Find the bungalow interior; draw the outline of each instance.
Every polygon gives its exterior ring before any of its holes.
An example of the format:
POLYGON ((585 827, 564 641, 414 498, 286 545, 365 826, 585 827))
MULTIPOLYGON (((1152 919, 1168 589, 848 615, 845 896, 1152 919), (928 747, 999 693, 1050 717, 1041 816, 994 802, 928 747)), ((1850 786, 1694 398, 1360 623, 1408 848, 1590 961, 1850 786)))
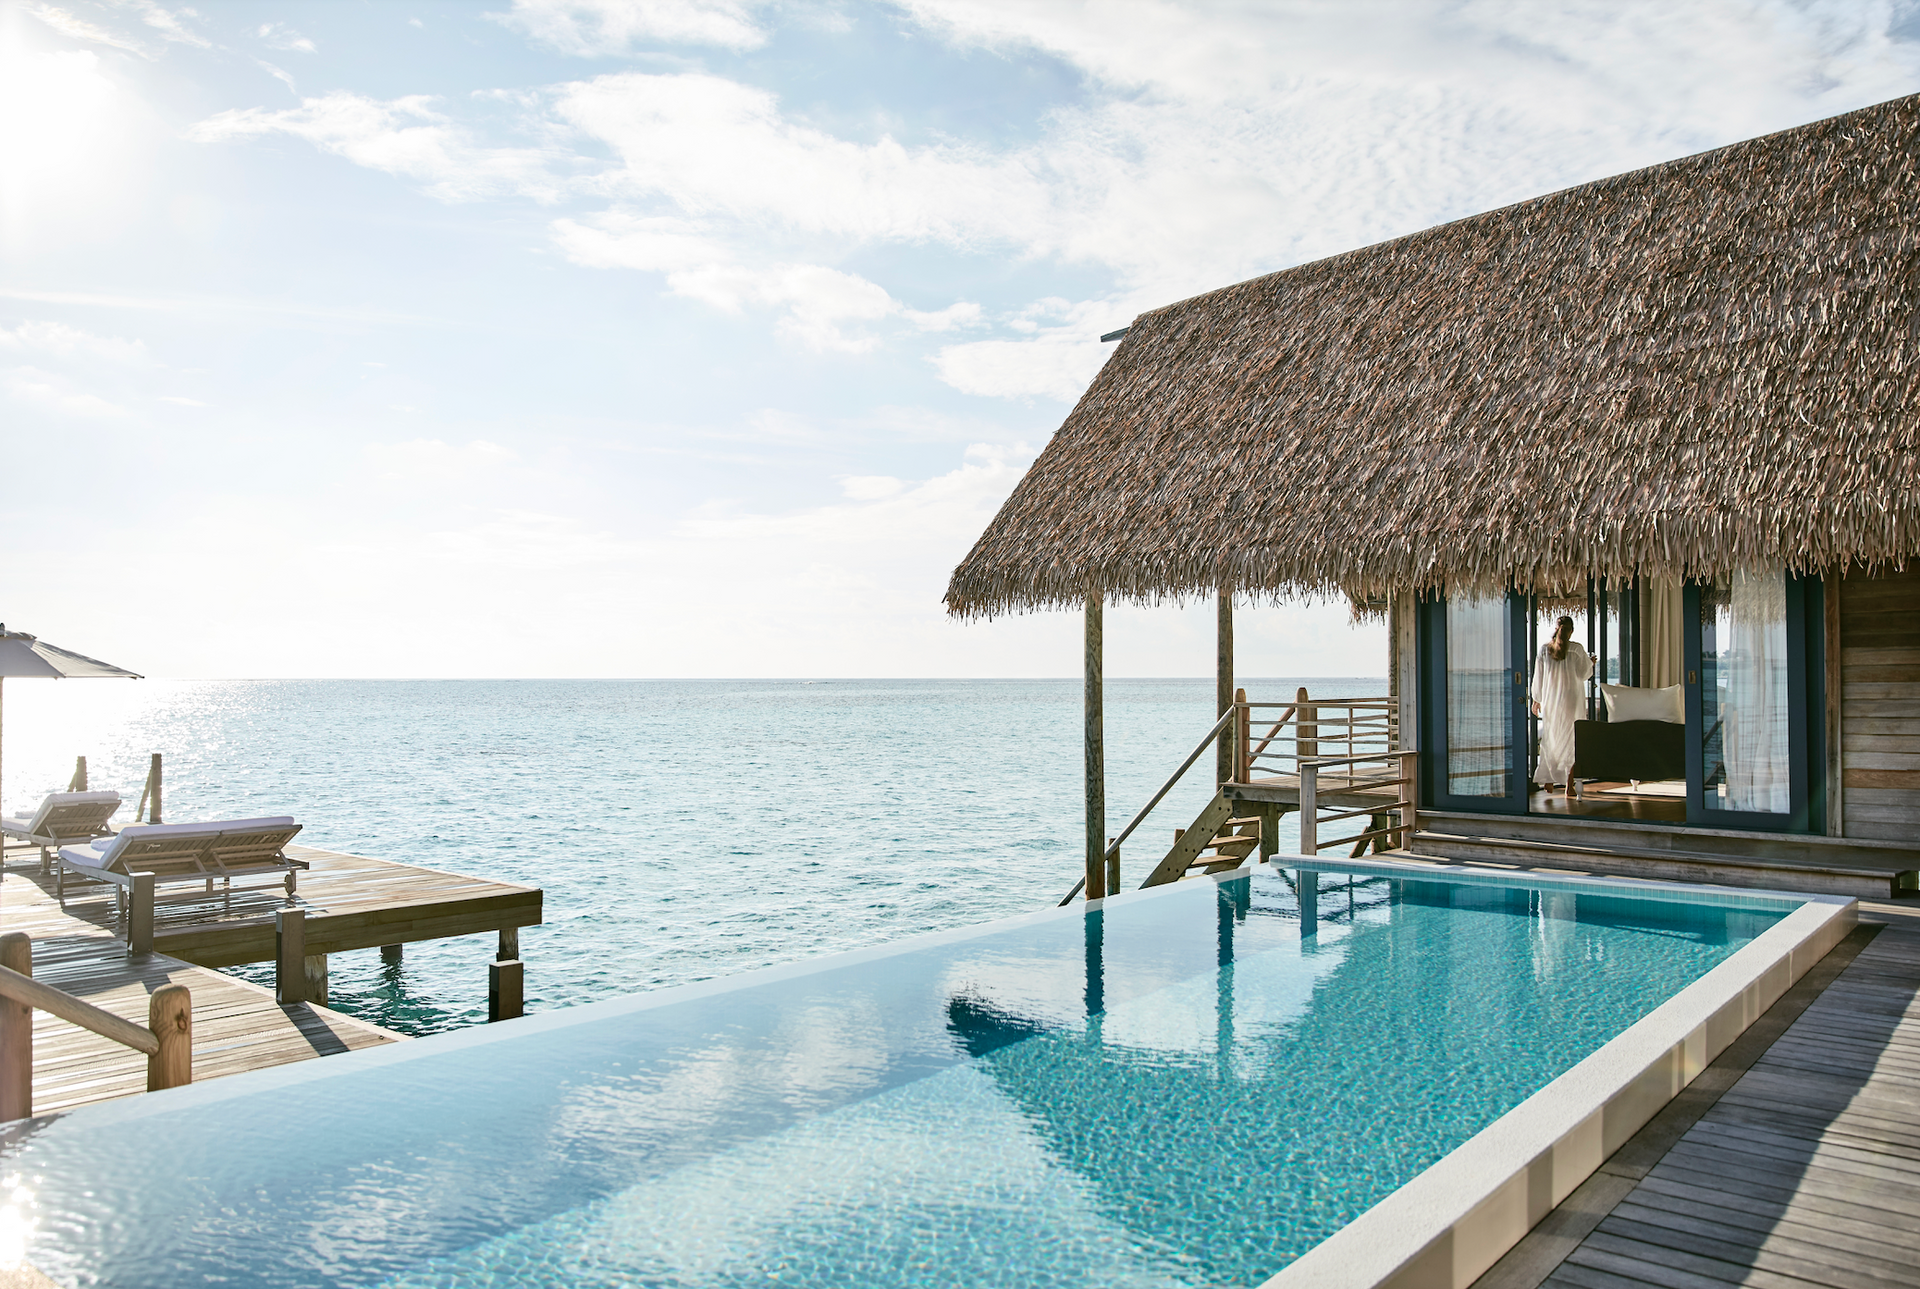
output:
POLYGON ((1920 866, 1920 202, 1920 95, 1563 191, 1227 287, 1142 314, 953 576, 946 601, 956 617, 1072 607, 1087 614, 1087 891, 1097 895, 1121 875, 1105 820, 1099 692, 1102 605, 1216 598, 1220 605, 1218 798, 1145 877, 1151 885, 1272 848, 1276 812, 1299 809, 1311 851, 1329 822, 1366 818, 1371 842, 1453 859, 1867 894, 1913 889, 1920 866), (1235 706, 1231 604, 1340 595, 1391 624, 1390 694, 1344 705, 1325 695, 1258 695, 1235 706), (1540 646, 1564 613, 1597 664, 1576 731, 1572 793, 1544 792, 1528 691, 1540 646), (1331 753, 1371 752, 1369 788, 1331 753))

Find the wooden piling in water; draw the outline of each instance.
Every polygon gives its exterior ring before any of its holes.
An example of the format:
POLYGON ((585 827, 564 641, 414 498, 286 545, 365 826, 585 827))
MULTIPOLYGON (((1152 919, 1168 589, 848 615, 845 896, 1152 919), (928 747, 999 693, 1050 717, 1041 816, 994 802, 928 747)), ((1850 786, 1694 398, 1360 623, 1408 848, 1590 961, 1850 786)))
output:
MULTIPOLYGON (((1226 714, 1233 706, 1235 699, 1234 670, 1233 611, 1231 594, 1223 589, 1218 592, 1217 609, 1216 661, 1216 718, 1226 714)), ((1230 728, 1220 734, 1216 754, 1216 786, 1233 780, 1235 763, 1235 731, 1230 728)))

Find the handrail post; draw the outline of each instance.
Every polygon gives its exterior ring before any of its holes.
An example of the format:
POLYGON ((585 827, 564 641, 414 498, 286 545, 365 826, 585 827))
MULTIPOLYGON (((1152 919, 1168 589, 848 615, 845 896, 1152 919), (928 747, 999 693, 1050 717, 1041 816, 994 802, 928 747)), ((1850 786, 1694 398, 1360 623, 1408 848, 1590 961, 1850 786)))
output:
MULTIPOLYGON (((0 995, 0 1122, 32 1117, 32 1074, 33 1056, 32 1009, 26 1004, 0 995)), ((10 932, 0 936, 0 965, 27 976, 32 974, 31 938, 24 932, 10 932)))
POLYGON ((1417 828, 1418 774, 1418 751, 1398 752, 1400 776, 1406 781, 1404 785, 1404 798, 1406 805, 1400 810, 1399 848, 1410 849, 1412 837, 1417 828))
POLYGON ((149 872, 137 872, 131 875, 128 900, 127 941, 129 956, 142 956, 154 953, 156 874, 149 872))
POLYGON ((1239 783, 1251 782, 1250 763, 1250 709, 1244 688, 1236 688, 1235 693, 1234 709, 1235 715, 1235 752, 1233 781, 1239 783))
POLYGON ((1107 865, 1107 890, 1111 893, 1119 893, 1121 889, 1121 854, 1120 847, 1110 841, 1106 859, 1107 865))
POLYGON ((305 910, 281 908, 275 911, 276 952, 275 983, 276 1001, 283 1005, 306 1002, 306 978, 304 924, 305 910))
POLYGON ((190 991, 185 985, 170 983, 159 987, 150 997, 149 1028, 158 1042, 158 1050, 148 1058, 147 1090, 151 1092, 190 1084, 192 1080, 192 1028, 190 991))
POLYGON ((151 804, 151 811, 145 821, 151 824, 161 824, 161 795, 162 755, 156 752, 151 754, 150 770, 134 815, 135 822, 139 822, 151 804))
POLYGON ((1299 764, 1299 810, 1300 852, 1307 857, 1314 857, 1317 853, 1317 765, 1303 759, 1299 764))

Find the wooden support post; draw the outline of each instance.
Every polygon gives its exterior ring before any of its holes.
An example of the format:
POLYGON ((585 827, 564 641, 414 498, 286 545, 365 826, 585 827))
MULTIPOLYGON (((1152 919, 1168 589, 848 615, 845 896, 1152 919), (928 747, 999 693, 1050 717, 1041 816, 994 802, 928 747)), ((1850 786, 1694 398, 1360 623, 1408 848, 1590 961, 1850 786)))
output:
POLYGON ((305 965, 304 909, 281 909, 275 911, 276 950, 275 987, 276 1000, 284 1006, 305 1001, 306 974, 305 965))
POLYGON ((1261 822, 1259 857, 1263 863, 1278 852, 1277 837, 1279 823, 1285 812, 1285 807, 1276 803, 1261 803, 1257 809, 1261 822))
POLYGON ((1299 764, 1299 820, 1300 854, 1309 857, 1317 856, 1317 766, 1303 759, 1299 764))
MULTIPOLYGON (((148 808, 147 823, 159 825, 162 821, 162 753, 156 752, 151 754, 150 768, 147 784, 142 796, 142 800, 148 808)), ((136 822, 140 816, 136 810, 136 822)))
POLYGON ((1251 780, 1250 712, 1245 689, 1236 687, 1233 697, 1235 720, 1230 732, 1234 735, 1234 753, 1232 773, 1232 782, 1247 782, 1251 780))
POLYGON ((1112 847, 1107 854, 1107 874, 1106 889, 1111 893, 1118 893, 1121 889, 1121 874, 1120 851, 1118 847, 1112 847))
POLYGON ((498 933, 496 961, 511 961, 520 959, 518 927, 500 928, 498 933))
POLYGON ((1313 707, 1309 703, 1308 689, 1303 686, 1297 689, 1296 704, 1296 755, 1302 761, 1319 756, 1318 731, 1313 707))
MULTIPOLYGON (((33 1056, 32 1009, 26 1004, 0 996, 0 1122, 30 1117, 32 1113, 32 1078, 33 1056)), ((31 938, 24 932, 10 932, 0 936, 0 965, 26 976, 32 976, 31 938)))
POLYGON ((160 987, 150 996, 149 1027, 159 1044, 158 1051, 148 1058, 147 1090, 151 1092, 190 1084, 192 1080, 192 1032, 190 991, 185 985, 170 983, 160 987))
POLYGON ((1399 849, 1410 849, 1413 835, 1417 828, 1417 803, 1419 795, 1418 760, 1418 751, 1405 751, 1398 753, 1399 777, 1407 781, 1401 785, 1407 805, 1400 811, 1400 828, 1397 840, 1399 849))
MULTIPOLYGON (((1216 717, 1225 715, 1233 706, 1235 699, 1234 671, 1233 611, 1231 594, 1224 588, 1218 592, 1217 610, 1216 667, 1216 717)), ((1219 737, 1216 759, 1216 786, 1234 779, 1236 735, 1233 728, 1229 727, 1219 737)))
POLYGON ((1106 896, 1104 743, 1103 736, 1103 603, 1098 592, 1089 591, 1085 597, 1084 670, 1085 875, 1087 900, 1106 896))
POLYGON ((87 760, 84 755, 76 756, 76 766, 69 787, 69 791, 76 792, 85 792, 89 790, 87 760))
POLYGON ((401 962, 403 958, 403 945, 399 944, 381 945, 380 950, 382 961, 389 964, 396 964, 401 962))
POLYGON ((303 971, 305 986, 304 1001, 325 1007, 329 1003, 328 958, 326 954, 308 954, 304 956, 303 971))
POLYGON ((1844 682, 1841 625, 1842 600, 1845 565, 1835 565, 1825 573, 1822 582, 1824 681, 1824 764, 1819 770, 1825 774, 1826 836, 1845 837, 1845 793, 1843 755, 1844 739, 1842 698, 1844 682))
POLYGON ((521 1017, 524 1013, 523 991, 524 981, 524 964, 517 960, 493 962, 489 964, 489 997, 488 1022, 495 1022, 521 1017))
POLYGON ((127 942, 129 956, 144 956, 154 953, 156 875, 150 872, 138 872, 131 875, 131 885, 128 891, 127 942))

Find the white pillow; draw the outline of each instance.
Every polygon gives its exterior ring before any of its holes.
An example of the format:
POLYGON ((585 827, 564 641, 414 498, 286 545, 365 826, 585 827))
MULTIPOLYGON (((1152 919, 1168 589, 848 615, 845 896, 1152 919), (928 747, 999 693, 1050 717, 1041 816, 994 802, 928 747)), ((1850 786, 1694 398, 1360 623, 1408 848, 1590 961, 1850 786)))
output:
POLYGON ((1609 721, 1653 720, 1681 724, 1685 723, 1684 703, 1682 686, 1678 684, 1662 688, 1654 689, 1602 684, 1601 689, 1605 698, 1609 721))

